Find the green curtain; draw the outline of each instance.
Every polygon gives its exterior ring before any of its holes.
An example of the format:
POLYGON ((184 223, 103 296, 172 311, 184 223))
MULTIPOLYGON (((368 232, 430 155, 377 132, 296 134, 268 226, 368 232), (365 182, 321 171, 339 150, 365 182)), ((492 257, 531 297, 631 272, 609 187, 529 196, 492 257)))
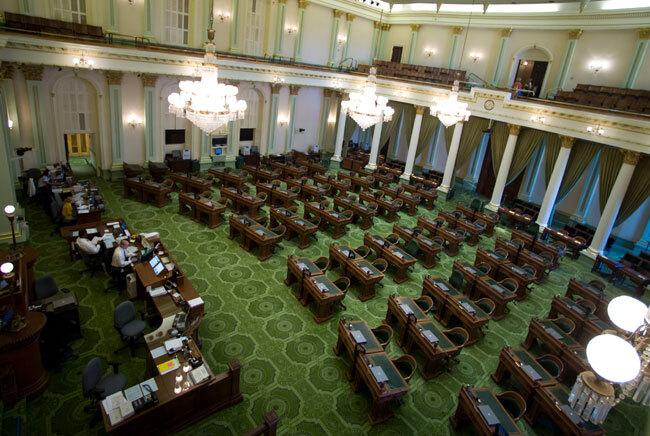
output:
POLYGON ((522 128, 517 140, 516 146, 508 177, 506 184, 508 184, 515 180, 528 165, 533 155, 540 145, 541 145, 545 135, 545 132, 536 129, 526 128, 522 128))
POLYGON ((612 189, 623 161, 623 155, 619 149, 612 147, 603 147, 601 152, 599 169, 600 173, 599 182, 599 194, 600 210, 602 214, 605 207, 607 200, 612 189))
POLYGON ((509 133, 509 128, 506 122, 495 121, 493 124, 491 134, 491 142, 490 140, 492 159, 493 171, 496 177, 498 173, 501 162, 505 149, 509 133))
POLYGON ((621 224, 641 206, 650 195, 650 155, 642 156, 633 173, 629 186, 625 195, 614 226, 621 224))
POLYGON ((556 199, 556 204, 563 200, 571 191, 594 159, 596 158, 602 147, 601 145, 590 141, 582 140, 576 140, 572 148, 558 192, 556 199))
MULTIPOLYGON (((401 131, 399 135, 396 133, 395 135, 391 136, 391 140, 389 144, 388 156, 393 157, 395 150, 397 146, 398 135, 401 143, 405 139, 406 148, 408 147, 412 131, 415 114, 415 106, 408 104, 401 104, 402 112, 401 131)), ((397 155, 396 158, 400 158, 397 155)), ((399 123, 398 126, 399 129, 399 123)))
MULTIPOLYGON (((433 138, 433 135, 436 133, 439 122, 438 118, 430 116, 424 116, 423 119, 419 136, 417 148, 416 153, 416 163, 419 156, 426 151, 433 138)), ((426 162, 426 156, 425 159, 426 162)))
POLYGON ((490 120, 478 117, 470 117, 470 119, 464 124, 462 133, 455 165, 455 172, 458 172, 469 160, 474 151, 481 142, 484 131, 489 127, 489 121, 490 120))
POLYGON ((561 146, 561 140, 560 135, 553 133, 547 132, 545 140, 545 166, 544 168, 545 184, 547 187, 550 180, 552 174, 553 168, 557 159, 561 146))
POLYGON ((356 122, 348 115, 347 115, 345 120, 344 137, 344 142, 347 146, 347 144, 351 139, 353 135, 355 130, 358 126, 356 122))
POLYGON ((400 119, 404 108, 402 103, 397 102, 392 102, 392 101, 388 103, 395 111, 391 121, 383 123, 381 133, 379 147, 380 151, 388 139, 395 135, 399 126, 400 119))

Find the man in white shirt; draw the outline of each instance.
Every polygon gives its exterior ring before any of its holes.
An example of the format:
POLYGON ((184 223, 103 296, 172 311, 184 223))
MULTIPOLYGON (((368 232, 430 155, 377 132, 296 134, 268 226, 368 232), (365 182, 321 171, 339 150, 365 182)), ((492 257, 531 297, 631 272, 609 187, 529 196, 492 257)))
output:
POLYGON ((127 250, 129 246, 129 242, 127 239, 123 239, 118 247, 114 251, 112 258, 111 266, 118 269, 123 268, 132 264, 132 262, 129 257, 127 250))
POLYGON ((90 255, 94 255, 99 253, 101 248, 100 242, 103 240, 98 235, 89 240, 86 230, 83 229, 79 231, 79 235, 76 241, 76 244, 81 252, 90 255))

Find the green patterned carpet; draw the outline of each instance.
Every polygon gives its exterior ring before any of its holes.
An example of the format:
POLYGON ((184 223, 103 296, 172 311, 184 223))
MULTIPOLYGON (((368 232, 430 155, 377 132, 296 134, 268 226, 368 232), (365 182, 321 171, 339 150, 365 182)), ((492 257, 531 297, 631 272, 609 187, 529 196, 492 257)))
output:
MULTIPOLYGON (((218 413, 188 429, 185 433, 219 435, 240 434, 261 422, 264 413, 273 407, 281 418, 280 433, 293 435, 412 434, 453 434, 448 419, 455 409, 459 388, 464 384, 495 387, 488 375, 496 368, 499 350, 506 344, 517 346, 526 335, 528 322, 533 317, 546 317, 553 294, 564 294, 569 277, 575 276, 588 280, 597 277, 590 273, 591 261, 563 259, 561 268, 555 272, 524 301, 511 305, 512 311, 500 322, 490 321, 486 336, 478 343, 461 351, 459 364, 450 372, 426 382, 417 373, 411 381, 411 390, 393 419, 373 428, 368 423, 370 396, 363 391, 355 395, 344 376, 348 361, 333 354, 338 316, 320 326, 314 323, 311 312, 300 304, 282 281, 285 276, 287 256, 296 252, 314 258, 325 255, 332 238, 319 231, 317 243, 300 252, 294 242, 283 241, 283 250, 264 263, 242 250, 237 242, 227 239, 228 224, 211 230, 177 214, 176 194, 169 206, 159 209, 121 198, 121 183, 98 181, 107 202, 110 217, 124 217, 131 229, 138 232, 157 230, 205 301, 207 314, 200 329, 204 354, 214 371, 223 371, 228 361, 235 358, 242 362, 243 403, 218 413)), ((72 344, 80 359, 67 361, 60 373, 52 373, 48 389, 40 396, 0 410, 2 434, 15 434, 16 418, 23 420, 23 434, 102 434, 104 429, 99 422, 89 427, 90 417, 82 408, 88 403, 81 395, 81 373, 86 362, 95 355, 122 362, 121 368, 131 384, 144 379, 144 347, 134 359, 125 351, 115 356, 111 353, 122 345, 112 325, 113 309, 123 298, 114 292, 103 293, 108 280, 102 273, 93 278, 79 275, 84 268, 81 261, 71 263, 65 242, 59 236, 50 236, 51 224, 39 207, 29 204, 27 217, 32 231, 31 240, 40 253, 36 275, 52 273, 60 286, 70 288, 79 299, 84 338, 72 344)), ((473 261, 476 248, 465 246, 456 258, 441 255, 441 263, 434 270, 426 270, 418 263, 408 282, 396 286, 389 272, 375 299, 361 303, 352 288, 346 299, 347 311, 338 315, 366 320, 370 325, 378 325, 385 316, 387 296, 394 293, 419 297, 425 274, 448 276, 454 259, 473 261)), ((630 403, 621 403, 609 416, 606 427, 610 434, 642 434, 647 421, 646 410, 630 403)), ((363 232, 354 224, 339 242, 357 246, 362 244, 363 232)), ((393 225, 377 218, 371 232, 388 235, 393 225)), ((394 358, 404 353, 393 341, 386 350, 394 358)), ((549 433, 538 428, 531 429, 521 420, 520 427, 528 434, 549 433)), ((402 213, 399 220, 402 225, 414 226, 415 219, 402 213)), ((484 238, 479 246, 493 248, 494 240, 484 238)), ((507 229, 498 226, 496 235, 508 238, 507 229)), ((457 200, 468 203, 471 197, 461 193, 457 200)), ((420 208, 420 214, 435 216, 437 211, 430 212, 420 208)), ((453 203, 442 204, 443 209, 453 209, 453 203)), ((609 285, 611 295, 622 292, 609 285)), ((337 273, 327 272, 332 279, 338 277, 337 273)))

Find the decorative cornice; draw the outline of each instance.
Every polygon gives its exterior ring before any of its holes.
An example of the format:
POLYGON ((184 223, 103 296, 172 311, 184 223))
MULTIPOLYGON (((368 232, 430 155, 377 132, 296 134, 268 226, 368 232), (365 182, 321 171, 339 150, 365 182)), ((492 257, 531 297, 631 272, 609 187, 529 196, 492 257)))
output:
POLYGON ((271 90, 271 94, 279 94, 282 84, 278 83, 272 83, 271 85, 270 83, 271 90))
POLYGON ((345 13, 342 10, 334 9, 332 10, 334 18, 339 18, 345 13))
POLYGON ((650 28, 644 28, 638 30, 638 38, 642 40, 645 39, 650 39, 650 28))
POLYGON ((638 163, 640 159, 640 153, 628 150, 621 150, 623 154, 624 160, 623 158, 623 163, 636 166, 638 163))
POLYGON ((0 80, 8 79, 12 79, 15 69, 15 64, 8 62, 1 62, 0 65, 0 80))
POLYGON ((240 82, 241 81, 237 80, 229 79, 230 80, 225 80, 224 83, 226 83, 232 86, 239 86, 240 82))
POLYGON ((332 89, 324 88, 323 91, 323 96, 327 98, 331 97, 334 91, 332 89))
POLYGON ((285 4, 286 6, 286 1, 288 0, 277 0, 278 2, 278 4, 285 4))
POLYGON ((159 76, 154 74, 142 74, 140 77, 142 81, 144 87, 155 87, 156 83, 157 80, 159 76))
POLYGON ((309 1, 307 0, 298 0, 298 8, 301 9, 306 9, 309 4, 309 1))
POLYGON ((420 24, 413 24, 410 26, 412 31, 414 32, 418 32, 421 26, 420 24))
POLYGON ((561 148, 566 148, 571 149, 575 141, 575 138, 573 137, 568 136, 564 135, 560 135, 561 143, 561 148))
POLYGON ((20 68, 24 75, 26 80, 31 80, 38 81, 42 80, 43 72, 44 68, 43 65, 27 64, 20 64, 20 68))
POLYGON ((569 39, 573 40, 577 40, 580 39, 581 35, 583 34, 583 30, 581 29, 573 29, 568 32, 569 34, 569 39))
POLYGON ((452 34, 457 35, 459 35, 463 33, 464 29, 464 27, 460 26, 455 26, 453 27, 452 28, 452 34))
POLYGON ((356 15, 351 13, 346 13, 346 21, 351 22, 356 18, 356 15))
POLYGON ((415 110, 416 114, 421 115, 425 114, 426 106, 417 105, 413 105, 415 106, 415 110))
POLYGON ((500 34, 502 37, 506 37, 506 38, 511 36, 513 29, 511 28, 504 28, 500 30, 500 34))
POLYGON ((120 85, 122 80, 123 74, 123 72, 119 71, 105 70, 104 72, 103 70, 108 85, 120 85))
POLYGON ((513 135, 518 136, 520 132, 521 127, 520 125, 512 124, 508 124, 509 132, 510 135, 513 135))
POLYGON ((297 95, 301 87, 297 85, 289 85, 289 91, 290 95, 297 95))

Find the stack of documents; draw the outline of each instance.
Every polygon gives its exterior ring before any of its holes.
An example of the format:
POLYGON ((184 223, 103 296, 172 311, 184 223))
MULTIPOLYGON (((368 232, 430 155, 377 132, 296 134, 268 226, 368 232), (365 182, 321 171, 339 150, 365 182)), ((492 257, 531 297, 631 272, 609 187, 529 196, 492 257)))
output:
POLYGON ((103 408, 109 419, 111 426, 114 426, 133 415, 134 411, 131 401, 128 401, 123 392, 120 391, 107 397, 101 403, 103 408))

